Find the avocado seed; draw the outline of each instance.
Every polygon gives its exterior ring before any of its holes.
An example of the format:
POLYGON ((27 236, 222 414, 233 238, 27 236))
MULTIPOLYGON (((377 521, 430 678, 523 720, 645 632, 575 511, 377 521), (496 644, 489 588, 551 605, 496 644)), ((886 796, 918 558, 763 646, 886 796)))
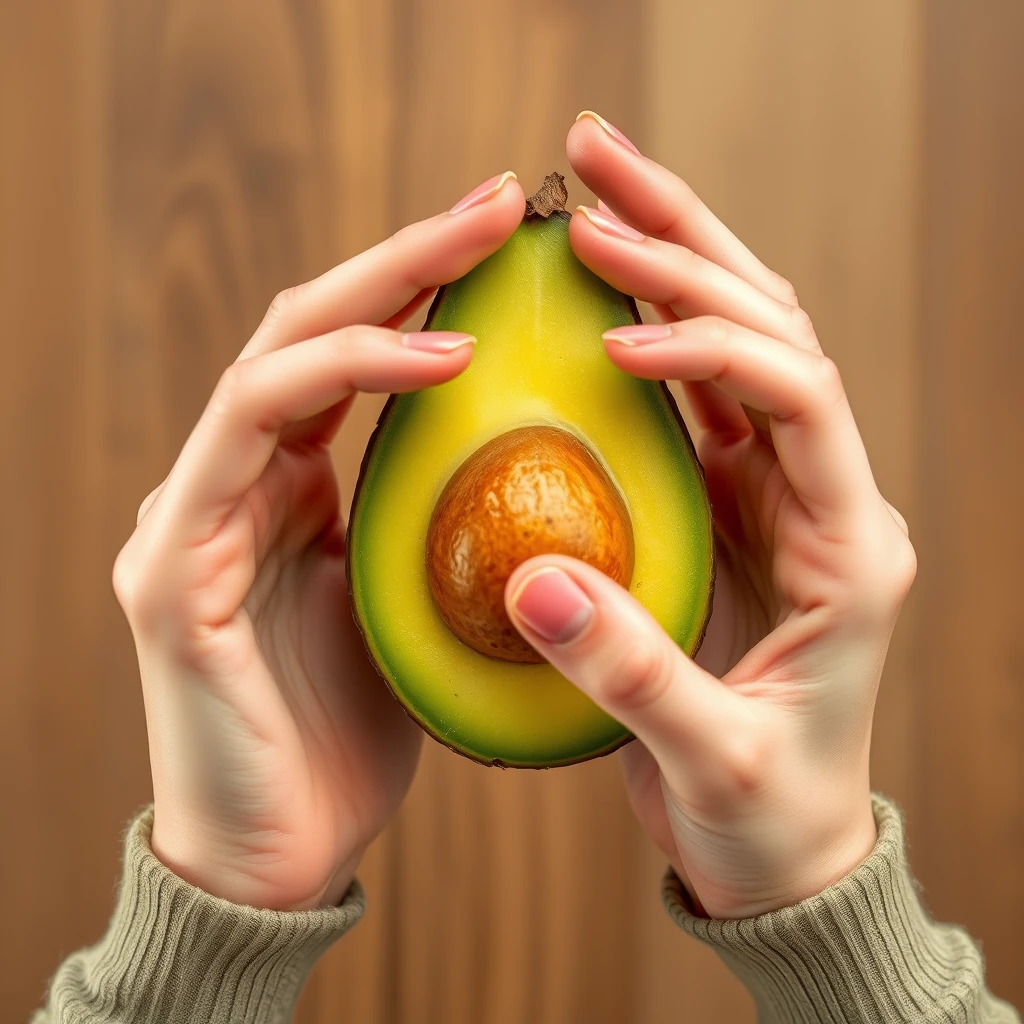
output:
POLYGON ((565 430, 547 426, 528 426, 509 431, 484 444, 459 467, 442 491, 429 523, 426 550, 427 577, 435 605, 448 627, 468 646, 489 657, 512 662, 535 663, 544 661, 514 628, 504 609, 504 588, 515 567, 535 555, 557 553, 583 560, 624 586, 630 582, 634 561, 634 542, 631 522, 623 498, 602 465, 579 439, 565 430))

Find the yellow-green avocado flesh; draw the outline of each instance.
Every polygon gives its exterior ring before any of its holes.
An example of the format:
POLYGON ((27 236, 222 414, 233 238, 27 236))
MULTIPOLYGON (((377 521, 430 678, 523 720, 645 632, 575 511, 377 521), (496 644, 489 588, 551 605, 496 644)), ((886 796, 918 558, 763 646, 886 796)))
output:
POLYGON ((630 590, 685 652, 692 654, 700 644, 710 611, 714 577, 712 519, 702 471, 671 396, 661 382, 636 379, 616 368, 605 353, 601 332, 638 321, 635 303, 584 268, 570 248, 566 213, 527 217, 499 251, 438 293, 427 319, 427 329, 469 332, 479 340, 470 367, 450 383, 389 399, 365 454, 349 526, 348 570, 353 611, 372 660, 404 707, 426 731, 458 752, 486 764, 540 768, 570 764, 611 752, 631 735, 549 665, 518 664, 489 658, 464 645, 446 626, 433 604, 427 581, 425 546, 431 513, 446 482, 468 457, 491 438, 522 425, 545 424, 568 429, 589 445, 623 493, 632 521, 636 557, 630 590))

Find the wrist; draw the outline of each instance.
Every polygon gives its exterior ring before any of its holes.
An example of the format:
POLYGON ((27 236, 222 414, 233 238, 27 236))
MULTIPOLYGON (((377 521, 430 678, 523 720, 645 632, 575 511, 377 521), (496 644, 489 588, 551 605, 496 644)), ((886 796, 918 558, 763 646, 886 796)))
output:
POLYGON ((877 840, 877 829, 869 797, 863 810, 850 816, 848 826, 839 834, 827 834, 818 841, 803 847, 801 855, 767 876, 761 876, 754 885, 735 886, 724 884, 720 878, 698 877, 691 869, 686 887, 696 915, 722 920, 751 918, 787 907, 794 906, 818 894, 851 874, 874 850, 877 840))
POLYGON ((237 905, 285 912, 317 909, 338 906, 350 888, 365 849, 365 844, 351 851, 334 851, 330 857, 319 854, 307 843, 293 843, 294 857, 281 848, 266 851, 255 836, 227 836, 177 822, 171 828, 168 820, 155 811, 150 841, 152 855, 177 877, 208 894, 237 905))

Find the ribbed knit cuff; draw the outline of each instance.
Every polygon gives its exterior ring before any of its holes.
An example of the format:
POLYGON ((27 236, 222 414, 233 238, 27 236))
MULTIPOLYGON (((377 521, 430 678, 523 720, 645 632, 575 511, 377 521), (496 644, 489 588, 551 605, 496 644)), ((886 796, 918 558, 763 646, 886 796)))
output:
POLYGON ((872 797, 879 838, 872 853, 843 880, 797 905, 743 920, 711 920, 694 915, 683 885, 671 869, 663 880, 662 897, 673 920, 685 931, 713 948, 752 993, 762 1022, 774 1024, 818 1024, 823 1021, 851 1024, 927 1021, 975 1022, 1017 1019, 1011 1008, 993 999, 984 989, 982 955, 960 928, 934 923, 923 910, 906 862, 902 822, 898 808, 881 796, 872 797))
POLYGON ((71 956, 61 967, 52 984, 50 1007, 54 1019, 65 1024, 108 1022, 160 1022, 235 1021, 258 1024, 290 1020, 291 1011, 310 968, 324 950, 358 921, 365 907, 362 888, 354 881, 340 907, 285 913, 242 906, 210 895, 174 875, 151 853, 150 840, 153 816, 151 807, 134 819, 126 835, 123 873, 116 908, 104 939, 97 945, 71 956))

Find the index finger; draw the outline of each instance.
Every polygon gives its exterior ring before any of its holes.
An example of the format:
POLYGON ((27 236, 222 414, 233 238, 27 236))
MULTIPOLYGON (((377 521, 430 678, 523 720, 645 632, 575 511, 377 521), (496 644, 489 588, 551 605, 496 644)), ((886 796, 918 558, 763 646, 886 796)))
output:
POLYGON ((718 264, 772 297, 792 305, 798 304, 795 291, 789 282, 766 266, 724 225, 683 180, 663 166, 644 156, 615 129, 593 111, 583 111, 569 132, 565 148, 570 162, 582 181, 622 219, 649 235, 684 246, 701 256, 718 264))
POLYGON ((239 358, 248 358, 355 324, 381 325, 434 288, 458 278, 496 250, 509 238, 523 217, 525 198, 514 173, 509 170, 483 183, 471 194, 472 202, 461 201, 451 210, 403 228, 392 236, 307 283, 280 292, 239 358))

